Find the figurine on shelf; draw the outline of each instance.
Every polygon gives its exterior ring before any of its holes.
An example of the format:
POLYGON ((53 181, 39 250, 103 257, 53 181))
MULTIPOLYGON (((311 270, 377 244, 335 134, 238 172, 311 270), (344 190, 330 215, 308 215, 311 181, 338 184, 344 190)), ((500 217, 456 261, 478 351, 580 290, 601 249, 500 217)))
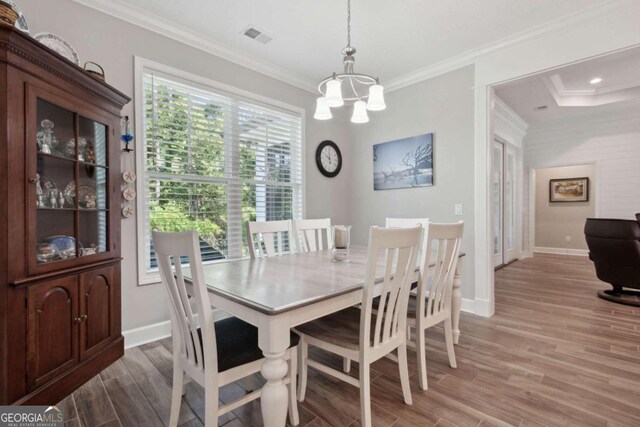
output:
POLYGON ((52 189, 49 194, 49 200, 51 209, 52 208, 56 208, 57 206, 57 200, 58 190, 56 189, 52 189))
POLYGON ((58 198, 58 207, 60 208, 64 208, 65 202, 65 197, 62 191, 59 191, 58 198))
POLYGON ((44 195, 41 183, 40 175, 36 173, 36 195, 37 197, 36 202, 36 206, 39 207, 45 207, 44 196, 44 195))
POLYGON ((52 150, 57 146, 57 138, 53 134, 54 123, 50 120, 46 119, 41 122, 41 129, 36 135, 39 151, 45 154, 52 154, 52 150))

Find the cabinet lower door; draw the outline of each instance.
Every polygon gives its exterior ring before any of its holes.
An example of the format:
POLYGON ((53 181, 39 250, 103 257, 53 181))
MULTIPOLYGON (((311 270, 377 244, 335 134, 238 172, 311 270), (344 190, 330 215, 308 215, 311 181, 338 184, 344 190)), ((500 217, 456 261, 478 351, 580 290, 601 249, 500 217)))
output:
POLYGON ((109 344, 115 336, 116 329, 115 308, 115 288, 117 269, 113 267, 107 267, 80 274, 80 312, 83 320, 80 324, 80 359, 88 358, 109 344))
POLYGON ((72 367, 78 362, 78 283, 77 276, 71 276, 28 287, 28 382, 29 390, 33 390, 43 384, 72 367))

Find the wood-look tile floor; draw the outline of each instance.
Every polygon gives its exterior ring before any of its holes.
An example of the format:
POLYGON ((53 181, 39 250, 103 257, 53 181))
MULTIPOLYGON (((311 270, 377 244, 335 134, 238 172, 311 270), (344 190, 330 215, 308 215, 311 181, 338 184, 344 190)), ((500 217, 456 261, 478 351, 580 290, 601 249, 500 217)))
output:
MULTIPOLYGON (((488 426, 493 425, 538 426, 640 426, 640 309, 608 302, 596 297, 596 290, 608 287, 596 279, 591 261, 584 257, 542 255, 514 263, 496 272, 496 315, 489 319, 463 313, 461 321, 462 337, 456 348, 458 369, 448 367, 442 329, 428 330, 428 392, 417 387, 415 353, 409 353, 413 406, 403 405, 396 364, 386 359, 372 365, 372 395, 374 424, 378 426, 488 426)), ((76 426, 150 426, 167 424, 169 416, 172 364, 170 340, 163 340, 127 350, 125 356, 61 402, 67 414, 68 424, 76 426)), ((359 394, 356 388, 310 370, 307 400, 299 405, 301 426, 359 426, 359 394)), ((203 390, 191 382, 183 401, 180 418, 181 426, 203 425, 204 411, 203 390)), ((220 424, 228 427, 257 426, 262 424, 258 400, 221 418, 220 424)), ((224 387, 220 400, 227 401, 243 394, 243 382, 224 387)), ((313 356, 340 367, 340 359, 314 351, 313 356)), ((352 373, 357 376, 357 364, 352 373)))

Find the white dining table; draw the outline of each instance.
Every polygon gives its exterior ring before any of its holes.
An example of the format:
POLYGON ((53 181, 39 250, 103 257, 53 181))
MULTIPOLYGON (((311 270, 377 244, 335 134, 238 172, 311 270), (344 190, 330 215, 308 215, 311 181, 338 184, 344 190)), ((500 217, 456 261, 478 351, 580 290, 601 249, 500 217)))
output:
MULTIPOLYGON (((288 371, 285 353, 290 344, 290 330, 296 326, 351 306, 361 303, 368 249, 364 246, 353 246, 350 251, 350 262, 331 262, 332 255, 329 250, 258 259, 245 259, 204 265, 204 278, 207 285, 212 306, 222 310, 257 327, 259 338, 258 344, 265 358, 260 372, 266 380, 262 390, 261 404, 264 426, 269 427, 285 427, 288 404, 288 394, 284 379, 288 371)), ((461 299, 460 288, 459 261, 452 298, 454 340, 457 344, 459 334, 459 314, 461 299)), ((191 278, 188 268, 185 272, 185 280, 191 278)), ((383 271, 383 262, 379 271, 383 271)))

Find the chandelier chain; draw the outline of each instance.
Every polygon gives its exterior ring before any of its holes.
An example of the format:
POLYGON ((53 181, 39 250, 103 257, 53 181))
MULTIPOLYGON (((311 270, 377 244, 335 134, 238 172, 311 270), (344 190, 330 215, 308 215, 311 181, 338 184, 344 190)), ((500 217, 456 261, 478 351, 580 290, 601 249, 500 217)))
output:
POLYGON ((351 0, 347 0, 348 5, 347 10, 347 47, 351 47, 351 34, 350 36, 351 30, 351 0))

